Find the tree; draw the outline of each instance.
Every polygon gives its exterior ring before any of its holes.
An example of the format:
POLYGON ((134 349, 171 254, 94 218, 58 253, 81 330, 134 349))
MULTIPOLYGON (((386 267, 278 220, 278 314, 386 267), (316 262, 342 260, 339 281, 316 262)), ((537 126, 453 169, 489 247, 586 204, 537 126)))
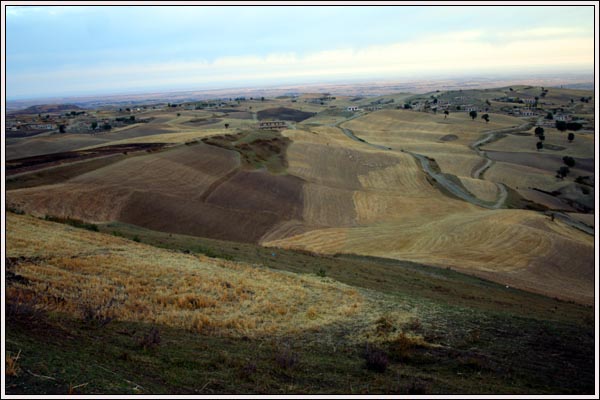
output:
POLYGON ((229 123, 225 123, 224 125, 227 130, 229 126, 229 123))
POLYGON ((568 166, 569 167, 574 167, 575 163, 575 161, 573 157, 567 156, 562 157, 564 164, 568 166))
POLYGON ((548 112, 545 118, 545 119, 550 120, 554 119, 553 118, 553 114, 550 112, 548 112))
POLYGON ((537 128, 536 126, 535 132, 535 136, 539 136, 544 134, 544 129, 542 127, 538 126, 537 128))
POLYGON ((539 139, 540 141, 544 141, 545 140, 545 136, 546 135, 543 134, 539 135, 539 139))
POLYGON ((59 132, 62 133, 66 133, 66 125, 62 124, 60 125, 59 126, 59 132))
POLYGON ((177 117, 181 116, 181 113, 177 113, 177 117))
POLYGON ((449 111, 447 110, 445 110, 444 113, 445 114, 444 118, 446 119, 449 114, 449 111))
POLYGON ((557 173, 556 177, 562 179, 564 179, 568 174, 570 172, 569 167, 565 166, 561 166, 557 171, 557 173))
POLYGON ((409 104, 411 103, 409 103, 408 102, 404 104, 404 109, 410 109, 413 107, 409 104))
POLYGON ((264 101, 266 99, 263 97, 261 97, 261 101, 264 101))
POLYGON ((475 121, 476 116, 477 118, 477 113, 474 109, 473 111, 470 111, 469 114, 473 121, 474 119, 475 121))
POLYGON ((555 124, 555 126, 558 130, 563 132, 567 130, 567 123, 564 121, 556 121, 555 124))
POLYGON ((567 130, 577 131, 581 129, 583 127, 581 123, 575 122, 567 122, 566 125, 567 130))
POLYGON ((485 123, 489 123, 489 114, 485 113, 487 114, 483 114, 482 116, 482 120, 483 119, 487 122, 485 123))
POLYGON ((542 149, 543 149, 543 144, 540 140, 539 142, 537 142, 536 146, 538 151, 542 149))
POLYGON ((97 128, 98 124, 95 120, 94 122, 91 123, 91 129, 94 130, 97 128))
POLYGON ((131 122, 134 122, 135 120, 135 116, 131 115, 129 119, 130 119, 131 122))
POLYGON ((106 123, 105 124, 104 123, 102 127, 103 129, 104 130, 108 130, 112 129, 112 126, 110 124, 106 123))
POLYGON ((573 134, 572 132, 568 134, 568 140, 571 144, 574 139, 575 138, 574 133, 573 134))

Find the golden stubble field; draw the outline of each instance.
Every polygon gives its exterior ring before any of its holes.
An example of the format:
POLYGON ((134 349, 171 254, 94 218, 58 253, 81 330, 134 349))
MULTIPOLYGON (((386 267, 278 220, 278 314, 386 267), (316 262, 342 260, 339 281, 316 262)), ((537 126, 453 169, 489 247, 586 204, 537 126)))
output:
MULTIPOLYGON (((249 171, 232 175, 240 165, 234 153, 198 144, 128 159, 55 185, 7 192, 8 204, 39 216, 46 214, 79 218, 97 222, 117 220, 156 229, 232 240, 253 241, 268 246, 303 249, 323 253, 352 253, 401 259, 460 270, 510 285, 558 297, 588 302, 593 298, 593 238, 537 212, 522 210, 487 210, 448 196, 431 183, 411 155, 398 151, 381 151, 350 139, 339 128, 329 126, 311 127, 300 125, 281 134, 292 141, 287 149, 285 174, 272 176, 263 171, 249 171)), ((531 185, 555 179, 546 172, 528 174, 526 166, 497 162, 485 174, 486 180, 472 179, 469 172, 482 160, 468 145, 479 138, 484 131, 523 124, 520 119, 492 114, 489 125, 479 118, 473 121, 464 113, 452 113, 447 117, 401 110, 385 110, 372 113, 342 124, 369 142, 401 148, 434 157, 442 171, 457 175, 464 187, 483 200, 494 201, 498 195, 496 181, 514 184, 501 178, 506 164, 513 170, 504 172, 521 180, 532 179, 531 185), (457 140, 447 141, 439 139, 450 134, 457 140)), ((182 143, 199 137, 238 131, 206 127, 127 140, 182 143)), ((531 140, 532 136, 508 136, 489 146, 499 150, 506 139, 508 152, 518 145, 518 140, 531 140)), ((587 153, 578 136, 582 156, 587 153)))
POLYGON ((294 334, 306 330, 317 330, 331 326, 350 324, 358 328, 356 338, 369 333, 375 319, 382 315, 400 322, 407 322, 411 313, 384 311, 385 299, 326 278, 271 270, 265 267, 166 250, 105 234, 87 231, 30 217, 8 213, 7 218, 7 257, 17 260, 11 271, 23 277, 28 282, 13 282, 7 288, 7 298, 27 302, 35 299, 36 306, 49 311, 64 312, 85 318, 112 318, 118 320, 144 322, 181 328, 204 334, 215 334, 235 337, 294 334))

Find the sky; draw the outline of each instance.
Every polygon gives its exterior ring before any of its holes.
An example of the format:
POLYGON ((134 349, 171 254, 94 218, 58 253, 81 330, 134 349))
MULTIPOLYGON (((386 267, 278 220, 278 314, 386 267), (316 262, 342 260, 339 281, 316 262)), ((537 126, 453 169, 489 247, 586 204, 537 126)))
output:
POLYGON ((593 73, 594 53, 594 9, 590 6, 503 6, 158 6, 6 6, 6 95, 8 100, 59 96, 130 93, 159 90, 193 90, 359 80, 398 80, 431 76, 457 76, 492 74, 571 72, 593 73))

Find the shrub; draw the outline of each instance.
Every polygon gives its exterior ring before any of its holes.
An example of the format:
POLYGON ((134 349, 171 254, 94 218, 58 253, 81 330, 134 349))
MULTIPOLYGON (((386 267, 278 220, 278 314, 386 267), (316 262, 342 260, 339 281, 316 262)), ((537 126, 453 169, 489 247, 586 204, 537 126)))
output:
POLYGON ((5 365, 5 375, 8 376, 17 376, 19 371, 18 361, 20 356, 21 351, 19 349, 19 351, 16 356, 12 355, 10 352, 6 352, 5 365))
POLYGON ((9 206, 5 209, 9 212, 19 215, 24 215, 25 213, 22 209, 15 207, 9 206))
POLYGON ((417 318, 413 318, 405 325, 406 329, 407 329, 411 331, 419 331, 422 329, 422 325, 421 321, 417 318))
POLYGON ((369 344, 367 344, 364 356, 366 363, 367 369, 377 372, 381 373, 385 372, 388 366, 389 362, 388 357, 385 352, 377 348, 369 346, 369 344))
POLYGON ((98 232, 99 230, 97 225, 91 223, 87 223, 83 221, 66 217, 58 217, 46 215, 44 219, 48 221, 66 224, 73 226, 73 227, 85 229, 92 231, 98 232))
POLYGON ((297 353, 293 352, 288 345, 287 345, 280 349, 277 353, 275 357, 275 361, 278 366, 284 370, 288 370, 292 369, 296 366, 299 361, 299 357, 297 353))
POLYGON ((428 389, 426 384, 420 381, 414 380, 413 380, 408 388, 407 393, 411 395, 423 395, 428 393, 428 389))
POLYGON ((114 308, 116 307, 117 299, 113 297, 105 303, 98 304, 94 304, 90 301, 83 302, 80 307, 82 318, 84 322, 94 327, 99 328, 105 326, 113 320, 114 308))
POLYGON ((161 343, 161 339, 159 331, 157 327, 152 327, 148 333, 143 335, 138 341, 138 345, 144 349, 148 349, 153 348, 157 346, 161 343))
POLYGON ((415 349, 427 347, 427 343, 420 337, 409 336, 401 332, 399 335, 388 343, 388 347, 390 355, 393 359, 398 360, 404 360, 409 359, 415 349))
POLYGON ((563 159, 564 164, 568 166, 569 167, 574 167, 575 165, 575 161, 573 157, 568 156, 564 156, 563 159))

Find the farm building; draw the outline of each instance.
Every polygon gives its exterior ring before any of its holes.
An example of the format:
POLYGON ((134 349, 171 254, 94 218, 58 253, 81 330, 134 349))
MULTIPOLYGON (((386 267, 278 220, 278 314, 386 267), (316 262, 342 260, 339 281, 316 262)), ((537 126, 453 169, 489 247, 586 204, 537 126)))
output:
POLYGON ((561 114, 559 115, 555 115, 554 118, 557 121, 569 121, 573 118, 572 117, 571 115, 567 115, 561 114))
POLYGON ((520 112, 520 116, 527 117, 535 116, 535 113, 532 111, 526 110, 524 110, 520 112))
POLYGON ((259 122, 258 127, 260 129, 283 129, 287 127, 286 123, 283 121, 261 121, 263 122, 259 122))

